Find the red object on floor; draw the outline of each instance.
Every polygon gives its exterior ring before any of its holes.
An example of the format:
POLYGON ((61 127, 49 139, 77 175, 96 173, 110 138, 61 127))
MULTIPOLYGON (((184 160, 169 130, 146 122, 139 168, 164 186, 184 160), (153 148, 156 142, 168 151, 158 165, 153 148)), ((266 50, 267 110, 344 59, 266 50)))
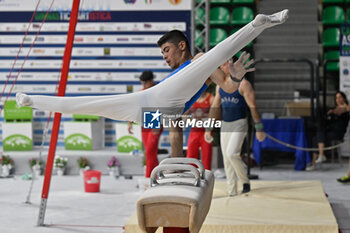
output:
POLYGON ((85 170, 83 174, 84 178, 84 186, 85 192, 98 192, 100 191, 101 175, 101 171, 95 170, 87 170, 86 172, 85 170))
POLYGON ((171 227, 164 227, 163 229, 163 233, 189 233, 189 229, 187 228, 171 227))

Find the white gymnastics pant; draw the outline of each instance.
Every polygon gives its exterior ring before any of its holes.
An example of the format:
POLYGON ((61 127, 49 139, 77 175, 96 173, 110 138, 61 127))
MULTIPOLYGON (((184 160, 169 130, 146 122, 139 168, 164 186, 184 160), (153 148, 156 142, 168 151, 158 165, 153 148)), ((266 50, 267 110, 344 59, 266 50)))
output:
POLYGON ((265 29, 269 27, 264 24, 255 27, 251 22, 220 43, 209 51, 175 74, 157 85, 144 91, 127 94, 100 96, 68 97, 30 96, 33 102, 31 106, 38 109, 71 114, 85 114, 101 116, 117 120, 130 121, 141 123, 142 119, 142 108, 151 108, 155 109, 160 108, 173 109, 172 114, 181 114, 187 101, 201 88, 207 79, 218 67, 224 63, 254 39, 265 29))
POLYGON ((240 157, 242 145, 245 138, 247 134, 248 128, 247 118, 243 118, 232 122, 228 122, 222 121, 222 126, 220 134, 220 143, 223 156, 224 164, 225 171, 227 180, 227 188, 229 195, 237 195, 237 181, 239 180, 243 183, 250 183, 246 171, 246 166, 240 157))

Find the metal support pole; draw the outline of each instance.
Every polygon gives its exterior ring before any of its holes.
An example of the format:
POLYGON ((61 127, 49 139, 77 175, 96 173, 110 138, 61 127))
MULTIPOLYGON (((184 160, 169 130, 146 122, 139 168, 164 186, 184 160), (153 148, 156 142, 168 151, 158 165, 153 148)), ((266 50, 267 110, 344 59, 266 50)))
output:
POLYGON ((331 62, 338 62, 338 60, 334 59, 328 59, 330 60, 325 60, 323 63, 323 84, 322 88, 323 92, 323 105, 322 112, 323 116, 325 116, 327 112, 327 97, 329 94, 327 88, 327 83, 328 79, 327 74, 328 74, 326 66, 331 62))
POLYGON ((195 11, 196 7, 195 0, 192 0, 191 11, 191 53, 194 54, 195 52, 195 42, 196 38, 195 35, 196 25, 195 21, 196 9, 195 11))
POLYGON ((205 19, 206 19, 205 26, 205 52, 209 51, 210 47, 209 45, 210 43, 210 22, 209 24, 210 20, 210 0, 206 0, 205 11, 206 12, 205 19))
MULTIPOLYGON (((56 148, 59 129, 60 125, 61 117, 61 113, 55 113, 50 143, 48 155, 47 160, 44 180, 41 198, 41 201, 37 226, 44 226, 44 221, 47 202, 49 191, 51 178, 54 159, 56 148)), ((67 80, 73 44, 78 15, 80 0, 73 0, 72 8, 71 12, 66 44, 63 59, 63 63, 61 72, 61 76, 58 91, 58 96, 64 96, 65 94, 67 80)))

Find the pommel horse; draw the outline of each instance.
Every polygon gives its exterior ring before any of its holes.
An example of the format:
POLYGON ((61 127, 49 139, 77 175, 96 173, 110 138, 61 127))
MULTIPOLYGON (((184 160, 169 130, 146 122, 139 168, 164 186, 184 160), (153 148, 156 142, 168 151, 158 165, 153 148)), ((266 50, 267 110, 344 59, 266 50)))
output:
POLYGON ((203 165, 199 160, 190 158, 171 158, 163 160, 157 167, 152 170, 150 181, 150 188, 144 192, 137 202, 137 216, 139 226, 144 233, 154 233, 159 227, 163 227, 163 233, 175 232, 180 233, 186 232, 193 233, 198 233, 205 219, 210 207, 212 197, 214 182, 214 177, 212 172, 204 169, 203 165))

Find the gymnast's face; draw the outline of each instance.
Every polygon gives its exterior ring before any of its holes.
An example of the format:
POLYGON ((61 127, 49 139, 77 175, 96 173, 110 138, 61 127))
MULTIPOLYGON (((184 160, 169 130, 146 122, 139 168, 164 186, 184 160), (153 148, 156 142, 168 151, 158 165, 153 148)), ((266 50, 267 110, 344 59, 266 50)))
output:
POLYGON ((161 45, 161 52, 163 56, 163 58, 171 69, 175 69, 179 67, 184 61, 183 60, 184 54, 184 50, 182 49, 184 41, 183 43, 181 42, 177 45, 173 43, 169 42, 167 42, 161 45))

